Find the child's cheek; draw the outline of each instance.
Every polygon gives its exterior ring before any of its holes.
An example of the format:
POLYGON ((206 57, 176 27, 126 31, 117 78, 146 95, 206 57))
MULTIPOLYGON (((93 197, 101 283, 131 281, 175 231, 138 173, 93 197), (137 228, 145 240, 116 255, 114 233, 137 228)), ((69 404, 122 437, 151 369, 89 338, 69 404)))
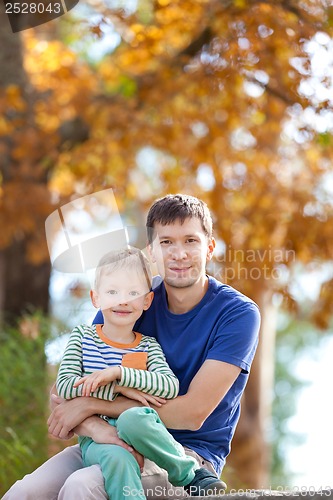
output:
POLYGON ((109 297, 105 297, 101 298, 100 302, 100 306, 101 310, 109 309, 115 306, 116 305, 116 301, 111 296, 109 297))

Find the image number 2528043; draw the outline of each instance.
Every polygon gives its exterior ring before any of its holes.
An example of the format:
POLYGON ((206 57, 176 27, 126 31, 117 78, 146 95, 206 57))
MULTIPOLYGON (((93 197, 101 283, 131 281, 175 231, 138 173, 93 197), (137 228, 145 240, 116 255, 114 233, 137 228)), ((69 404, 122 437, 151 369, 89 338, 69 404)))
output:
POLYGON ((65 14, 78 4, 79 0, 30 0, 26 1, 8 0, 3 0, 5 8, 5 13, 7 14, 13 33, 32 28, 51 21, 56 18, 65 14))

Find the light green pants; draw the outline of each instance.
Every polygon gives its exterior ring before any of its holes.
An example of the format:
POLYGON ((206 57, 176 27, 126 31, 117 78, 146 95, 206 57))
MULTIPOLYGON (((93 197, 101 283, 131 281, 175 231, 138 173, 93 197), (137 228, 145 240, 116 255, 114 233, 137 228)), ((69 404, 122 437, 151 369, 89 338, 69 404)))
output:
MULTIPOLYGON (((193 458, 186 455, 182 446, 175 441, 162 422, 154 409, 147 407, 142 408, 131 408, 120 415, 118 419, 113 421, 117 429, 119 437, 133 447, 145 457, 151 460, 168 472, 169 480, 174 486, 183 486, 191 482, 194 477, 194 472, 198 467, 197 461, 193 458)), ((110 500, 118 500, 129 499, 134 497, 138 500, 142 500, 146 498, 143 491, 139 466, 132 454, 120 446, 108 444, 99 444, 88 438, 82 438, 80 443, 84 465, 88 466, 96 464, 100 465, 104 479, 106 491, 110 500)))

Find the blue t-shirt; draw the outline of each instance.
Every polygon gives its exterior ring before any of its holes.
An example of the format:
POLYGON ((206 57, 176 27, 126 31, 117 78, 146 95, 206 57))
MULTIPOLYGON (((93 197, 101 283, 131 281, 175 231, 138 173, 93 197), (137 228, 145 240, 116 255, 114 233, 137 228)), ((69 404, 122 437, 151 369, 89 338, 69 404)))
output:
MULTIPOLYGON (((139 319, 134 328, 137 332, 155 337, 162 347, 171 368, 180 381, 180 395, 185 394, 193 378, 206 359, 223 361, 240 367, 241 371, 235 382, 221 402, 206 420, 200 429, 195 431, 169 429, 174 438, 183 445, 192 449, 212 463, 216 471, 220 474, 230 450, 230 445, 240 414, 240 400, 246 384, 251 364, 257 347, 260 316, 258 307, 253 301, 230 286, 220 283, 214 277, 209 277, 208 291, 195 308, 184 314, 174 314, 168 310, 166 292, 163 281, 154 290, 154 299, 151 306, 139 319)), ((99 311, 93 323, 103 323, 103 316, 99 311)), ((198 400, 198 405, 204 404, 198 400)))

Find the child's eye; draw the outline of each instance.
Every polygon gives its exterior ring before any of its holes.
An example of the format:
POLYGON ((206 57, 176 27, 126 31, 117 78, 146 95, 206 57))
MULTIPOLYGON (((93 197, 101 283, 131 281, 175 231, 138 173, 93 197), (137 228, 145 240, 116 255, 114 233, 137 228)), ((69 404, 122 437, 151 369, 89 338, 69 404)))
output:
POLYGON ((160 243, 162 245, 166 245, 171 243, 171 241, 169 240, 161 240, 160 243))
POLYGON ((106 292, 111 295, 115 295, 117 293, 116 290, 110 290, 106 292))
POLYGON ((133 291, 135 290, 131 291, 130 290, 129 295, 134 296, 138 296, 139 294, 139 292, 137 291, 133 291))

